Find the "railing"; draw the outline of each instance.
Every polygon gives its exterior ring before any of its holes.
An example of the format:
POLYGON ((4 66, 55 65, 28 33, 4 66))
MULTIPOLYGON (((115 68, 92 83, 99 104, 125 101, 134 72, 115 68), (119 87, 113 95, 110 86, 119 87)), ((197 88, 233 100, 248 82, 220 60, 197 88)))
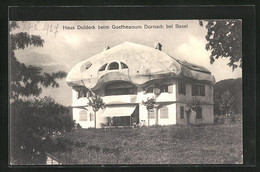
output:
POLYGON ((106 105, 107 104, 111 104, 126 103, 137 103, 137 95, 112 95, 110 96, 106 96, 102 97, 106 105))
POLYGON ((46 165, 62 165, 62 163, 60 162, 54 157, 50 154, 48 153, 46 153, 47 157, 46 161, 46 165))

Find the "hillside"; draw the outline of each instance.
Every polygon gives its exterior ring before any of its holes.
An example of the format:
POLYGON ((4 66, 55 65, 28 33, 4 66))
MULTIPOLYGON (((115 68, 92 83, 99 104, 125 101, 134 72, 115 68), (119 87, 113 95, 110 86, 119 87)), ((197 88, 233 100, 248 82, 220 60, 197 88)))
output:
POLYGON ((63 164, 147 164, 233 164, 242 163, 242 155, 243 151, 242 140, 242 128, 241 124, 236 124, 232 125, 201 125, 195 126, 191 125, 187 126, 159 126, 135 128, 107 129, 81 129, 76 132, 71 132, 65 133, 58 137, 57 140, 64 140, 61 142, 68 143, 71 147, 67 153, 64 152, 52 154, 63 164))
POLYGON ((229 91, 234 98, 234 107, 233 107, 235 115, 236 114, 241 114, 242 112, 242 78, 239 78, 235 79, 230 79, 222 80, 214 84, 214 103, 215 103, 214 107, 214 111, 215 115, 219 115, 221 114, 220 110, 220 106, 221 96, 224 92, 229 91))

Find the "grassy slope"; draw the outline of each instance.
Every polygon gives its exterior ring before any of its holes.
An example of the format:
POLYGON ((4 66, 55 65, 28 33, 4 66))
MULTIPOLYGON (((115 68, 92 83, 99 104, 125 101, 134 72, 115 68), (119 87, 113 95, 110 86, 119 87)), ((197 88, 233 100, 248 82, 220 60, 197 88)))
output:
POLYGON ((242 129, 241 125, 237 124, 235 125, 212 125, 190 126, 162 126, 146 127, 131 129, 110 129, 105 131, 104 129, 82 129, 75 132, 66 133, 62 137, 70 140, 74 142, 83 142, 86 144, 82 147, 74 147, 69 155, 68 163, 79 164, 116 164, 118 160, 118 164, 227 164, 242 163, 242 129), (120 148, 120 153, 117 157, 115 152, 104 152, 107 148, 111 149, 116 148, 120 148), (89 148, 94 145, 101 149, 97 151, 89 148))

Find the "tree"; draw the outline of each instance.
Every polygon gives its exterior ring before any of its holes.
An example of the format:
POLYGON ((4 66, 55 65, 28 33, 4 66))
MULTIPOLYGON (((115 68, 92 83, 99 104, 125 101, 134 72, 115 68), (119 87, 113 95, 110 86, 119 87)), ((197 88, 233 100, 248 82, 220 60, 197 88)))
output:
POLYGON ((221 96, 222 96, 224 92, 228 91, 234 97, 234 101, 233 110, 234 114, 241 114, 242 112, 242 78, 237 78, 239 79, 229 79, 218 81, 214 86, 214 113, 215 115, 219 115, 222 113, 220 107, 221 102, 222 100, 221 96))
POLYGON ((105 108, 105 102, 104 104, 103 99, 98 95, 93 93, 90 95, 92 95, 89 99, 89 104, 92 108, 94 112, 94 119, 95 117, 94 122, 94 128, 96 128, 96 113, 101 107, 101 109, 105 108))
POLYGON ((156 100, 154 97, 150 98, 148 97, 146 101, 142 101, 142 105, 143 103, 144 107, 145 105, 148 112, 148 127, 150 124, 150 120, 149 111, 150 111, 155 108, 156 100))
POLYGON ((61 79, 66 77, 66 72, 60 71, 53 73, 47 73, 42 71, 42 68, 31 65, 27 66, 23 63, 19 62, 15 56, 15 50, 23 49, 29 46, 43 47, 44 41, 40 36, 30 35, 26 32, 12 33, 16 28, 19 28, 17 22, 10 22, 10 42, 9 46, 10 56, 10 62, 11 66, 10 71, 10 81, 11 99, 18 100, 19 98, 31 96, 39 96, 42 91, 42 87, 46 87, 50 86, 55 87, 60 87, 56 80, 57 79, 61 79))
POLYGON ((203 24, 205 21, 206 25, 205 26, 208 31, 206 36, 205 37, 208 42, 206 45, 206 50, 211 50, 210 60, 211 64, 213 64, 215 60, 221 57, 229 58, 230 62, 226 65, 231 66, 233 70, 238 67, 238 64, 242 69, 242 21, 240 20, 234 20, 230 19, 228 20, 200 20, 199 22, 200 26, 201 26, 205 25, 203 24))
POLYGON ((223 115, 223 111, 226 115, 230 114, 233 114, 234 110, 234 105, 235 103, 233 95, 228 91, 228 90, 224 92, 221 96, 220 107, 220 109, 223 115))
POLYGON ((18 100, 12 103, 11 114, 11 129, 10 133, 11 137, 10 145, 11 151, 12 163, 17 164, 44 164, 45 151, 43 146, 50 146, 48 145, 44 145, 42 138, 47 136, 47 133, 52 133, 52 131, 61 131, 65 129, 66 131, 70 131, 74 125, 70 112, 69 108, 63 106, 56 103, 54 99, 50 97, 45 97, 43 98, 36 98, 32 100, 22 101, 23 100, 18 100))
MULTIPOLYGON (((10 57, 10 89, 11 91, 10 96, 11 100, 10 111, 10 156, 12 164, 42 164, 46 158, 42 149, 41 140, 39 136, 39 130, 42 125, 46 125, 47 118, 41 116, 42 109, 39 104, 47 102, 39 100, 37 103, 25 98, 32 96, 39 96, 43 87, 53 86, 54 87, 60 87, 56 80, 66 77, 66 73, 62 71, 51 73, 43 72, 41 68, 32 65, 28 66, 18 61, 15 55, 15 50, 24 49, 29 46, 43 47, 44 41, 40 36, 30 35, 28 33, 24 32, 15 33, 14 30, 20 27, 17 22, 10 22, 9 28, 10 36, 9 49, 10 57)), ((51 101, 47 101, 49 105, 53 105, 51 101)), ((49 116, 53 115, 52 113, 48 113, 49 116)), ((44 107, 48 109, 50 107, 44 107)), ((60 112, 60 108, 59 110, 56 112, 60 112)))
POLYGON ((52 131, 60 131, 64 130, 69 131, 73 128, 73 122, 70 110, 69 108, 64 106, 57 103, 53 98, 45 96, 44 98, 36 98, 30 101, 30 107, 32 116, 33 115, 36 120, 34 121, 37 128, 34 128, 34 130, 38 129, 42 129, 52 131))

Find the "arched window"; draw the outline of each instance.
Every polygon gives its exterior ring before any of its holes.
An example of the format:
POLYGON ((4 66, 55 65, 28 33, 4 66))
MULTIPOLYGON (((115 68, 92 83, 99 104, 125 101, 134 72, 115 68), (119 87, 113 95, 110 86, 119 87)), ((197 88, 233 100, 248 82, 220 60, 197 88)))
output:
POLYGON ((164 107, 160 109, 160 118, 168 118, 168 108, 166 107, 164 107))
POLYGON ((168 92, 168 85, 164 84, 160 86, 160 92, 168 92))
POLYGON ((104 71, 108 63, 107 63, 103 65, 99 70, 100 71, 104 71))
POLYGON ((108 70, 115 70, 119 69, 119 64, 116 62, 111 63, 108 67, 108 70))
POLYGON ((124 69, 129 67, 124 63, 121 62, 121 69, 124 69))
POLYGON ((197 107, 196 110, 196 119, 202 119, 202 108, 201 107, 197 107))
POLYGON ((147 93, 153 93, 153 87, 149 87, 146 92, 147 93))

